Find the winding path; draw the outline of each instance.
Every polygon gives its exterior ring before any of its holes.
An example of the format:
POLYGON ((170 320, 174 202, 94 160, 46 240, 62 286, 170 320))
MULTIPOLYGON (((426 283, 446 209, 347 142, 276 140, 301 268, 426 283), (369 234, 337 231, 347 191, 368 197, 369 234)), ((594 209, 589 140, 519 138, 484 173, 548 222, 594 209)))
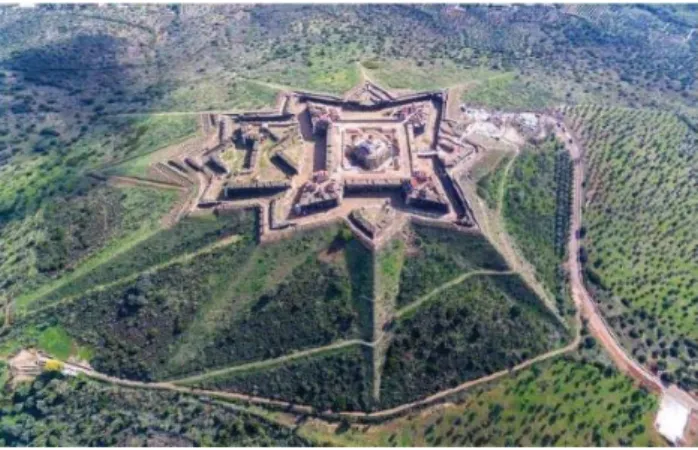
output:
POLYGON ((648 388, 656 392, 663 392, 663 387, 659 378, 648 371, 639 363, 628 356, 610 330, 593 300, 586 289, 583 281, 582 268, 579 258, 579 240, 578 231, 582 226, 583 190, 584 168, 581 148, 575 136, 571 135, 567 126, 564 132, 557 128, 556 133, 559 139, 563 140, 574 164, 573 175, 573 189, 572 212, 570 223, 570 235, 568 245, 570 275, 572 294, 576 305, 583 317, 587 319, 587 325, 591 334, 600 341, 618 368, 632 377, 648 388))
MULTIPOLYGON (((595 303, 584 286, 581 264, 578 257, 580 245, 577 230, 581 228, 582 218, 584 169, 581 149, 576 138, 567 130, 556 128, 556 134, 564 143, 574 163, 572 211, 568 246, 570 278, 573 298, 578 310, 576 320, 579 325, 583 316, 586 320, 589 331, 603 346, 619 369, 655 392, 667 393, 658 377, 648 371, 626 353, 605 322, 595 303)), ((453 395, 529 367, 536 363, 577 350, 581 339, 578 326, 574 338, 567 346, 540 355, 508 369, 502 370, 478 379, 468 381, 450 389, 444 390, 422 399, 392 408, 370 413, 350 411, 333 412, 318 412, 313 407, 274 399, 254 396, 239 393, 200 389, 178 385, 173 382, 144 382, 121 379, 100 373, 90 368, 71 363, 65 363, 65 367, 75 373, 81 373, 91 378, 126 387, 174 391, 194 395, 237 401, 278 408, 298 414, 311 414, 326 418, 390 418, 417 408, 435 404, 453 395)), ((371 343, 363 341, 343 341, 323 347, 303 351, 271 360, 256 362, 210 372, 178 380, 177 383, 189 383, 213 376, 248 369, 265 367, 304 356, 357 344, 374 346, 381 341, 382 337, 371 343)), ((444 289, 478 273, 470 272, 450 281, 418 301, 423 302, 438 294, 444 289)), ((415 307, 411 305, 398 312, 401 316, 415 307)), ((163 183, 157 183, 158 187, 172 187, 163 183)), ((694 408, 698 410, 698 402, 693 398, 694 408)), ((121 182, 136 182, 124 178, 121 182)), ((49 359, 44 354, 41 359, 49 359)))

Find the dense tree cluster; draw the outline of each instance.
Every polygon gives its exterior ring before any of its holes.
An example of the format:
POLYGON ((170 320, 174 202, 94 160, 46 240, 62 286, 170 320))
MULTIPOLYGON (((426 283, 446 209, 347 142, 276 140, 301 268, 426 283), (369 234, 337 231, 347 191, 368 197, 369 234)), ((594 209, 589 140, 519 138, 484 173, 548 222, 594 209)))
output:
POLYGON ((476 276, 442 292, 438 299, 399 319, 394 328, 394 339, 388 351, 381 383, 381 403, 386 406, 392 406, 425 397, 430 394, 491 373, 508 368, 558 345, 567 339, 566 333, 548 310, 517 275, 476 276))
POLYGON ((115 387, 81 379, 65 378, 55 373, 46 373, 32 382, 22 384, 15 391, 0 395, 0 444, 7 446, 31 447, 50 446, 224 446, 307 446, 311 443, 294 434, 291 430, 250 414, 214 404, 210 404, 177 394, 115 387))
POLYGON ((322 411, 329 409, 337 411, 367 411, 373 402, 371 397, 372 391, 371 352, 360 344, 351 347, 287 362, 267 369, 259 369, 247 372, 234 372, 227 375, 215 376, 198 383, 197 386, 208 389, 227 390, 283 400, 306 405, 310 405, 322 411))

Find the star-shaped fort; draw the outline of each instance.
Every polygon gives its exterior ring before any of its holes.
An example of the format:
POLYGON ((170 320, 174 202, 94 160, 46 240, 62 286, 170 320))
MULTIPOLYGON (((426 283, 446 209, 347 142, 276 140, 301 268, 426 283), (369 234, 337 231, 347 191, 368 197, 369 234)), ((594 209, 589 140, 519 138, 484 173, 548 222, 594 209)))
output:
POLYGON ((459 181, 463 169, 484 156, 491 145, 513 145, 546 133, 539 117, 533 114, 493 115, 461 105, 449 105, 448 89, 398 95, 366 80, 342 97, 300 91, 281 93, 275 110, 233 114, 202 114, 203 141, 158 164, 170 179, 185 179, 198 189, 188 211, 211 210, 220 213, 241 208, 257 207, 260 213, 260 240, 278 238, 299 229, 341 219, 366 243, 373 245, 407 219, 420 220, 460 228, 477 230, 478 223, 459 181))

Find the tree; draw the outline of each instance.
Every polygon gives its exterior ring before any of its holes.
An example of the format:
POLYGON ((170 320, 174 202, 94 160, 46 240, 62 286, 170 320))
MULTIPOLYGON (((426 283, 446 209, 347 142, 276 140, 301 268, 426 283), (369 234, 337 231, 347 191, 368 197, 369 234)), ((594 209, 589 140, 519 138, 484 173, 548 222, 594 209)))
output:
POLYGON ((64 365, 61 361, 53 359, 50 359, 45 362, 44 367, 44 371, 51 372, 60 372, 64 369, 64 365))

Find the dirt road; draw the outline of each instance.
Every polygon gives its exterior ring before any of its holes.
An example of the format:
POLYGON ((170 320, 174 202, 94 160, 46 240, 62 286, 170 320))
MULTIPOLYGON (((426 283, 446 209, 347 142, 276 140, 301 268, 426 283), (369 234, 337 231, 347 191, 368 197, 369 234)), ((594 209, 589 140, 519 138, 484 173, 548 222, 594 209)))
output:
MULTIPOLYGON (((64 361, 64 369, 73 374, 82 374, 90 378, 125 387, 158 390, 165 390, 205 397, 247 402, 251 404, 281 408, 286 412, 305 415, 311 414, 326 419, 349 418, 389 418, 397 416, 416 408, 429 406, 455 394, 529 367, 536 363, 573 351, 578 347, 580 339, 578 334, 571 343, 564 347, 553 350, 521 363, 509 369, 505 369, 477 379, 468 381, 450 389, 444 390, 425 398, 391 408, 370 413, 355 411, 344 411, 335 413, 330 411, 322 412, 316 411, 314 407, 275 399, 231 392, 200 389, 177 385, 172 382, 143 382, 123 379, 103 374, 85 366, 64 361)), ((39 358, 43 362, 51 358, 46 355, 41 354, 39 358)))
POLYGON ((300 358, 324 353, 348 347, 361 345, 369 347, 373 347, 381 343, 385 336, 381 335, 375 342, 369 342, 358 339, 339 341, 325 346, 312 348, 291 353, 281 357, 232 366, 203 373, 183 378, 175 379, 167 381, 167 383, 182 385, 187 385, 218 376, 238 372, 242 372, 250 370, 258 370, 271 367, 300 358))
POLYGON ((572 294, 576 305, 585 319, 590 332, 605 348, 618 368, 651 390, 659 393, 663 392, 663 387, 659 378, 648 371, 639 363, 628 356, 608 327, 601 315, 596 305, 584 286, 581 264, 579 260, 579 243, 578 232, 582 224, 582 211, 584 196, 583 186, 584 172, 584 167, 581 148, 576 138, 570 134, 568 127, 565 132, 556 129, 557 137, 564 142, 574 163, 572 213, 570 223, 570 236, 568 245, 570 278, 572 294))

